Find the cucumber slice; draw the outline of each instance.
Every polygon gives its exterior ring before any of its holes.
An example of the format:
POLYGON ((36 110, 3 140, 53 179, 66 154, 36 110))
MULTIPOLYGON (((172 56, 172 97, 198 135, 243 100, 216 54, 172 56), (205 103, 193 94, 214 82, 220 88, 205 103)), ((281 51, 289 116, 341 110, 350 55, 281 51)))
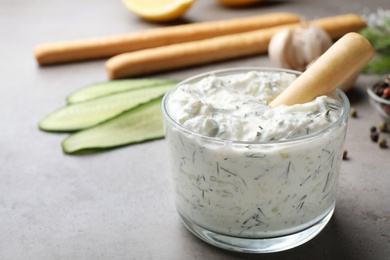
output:
POLYGON ((146 88, 142 88, 110 95, 105 97, 71 105, 64 107, 52 113, 39 122, 39 129, 47 131, 73 131, 87 128, 107 120, 123 112, 161 96, 166 93, 169 89, 175 85, 173 82, 168 84, 155 86, 146 88))
POLYGON ((160 108, 161 101, 161 97, 149 102, 138 106, 125 112, 98 125, 78 132, 71 135, 62 142, 62 147, 64 152, 69 154, 88 150, 96 150, 113 148, 130 144, 142 142, 155 139, 159 139, 164 137, 163 124, 163 120, 160 108))
POLYGON ((83 102, 109 95, 115 94, 121 92, 132 90, 140 88, 144 88, 159 85, 168 84, 170 83, 175 84, 179 81, 165 79, 141 78, 143 79, 132 79, 114 80, 106 82, 97 83, 89 85, 79 90, 68 96, 66 100, 68 104, 71 104, 83 102))

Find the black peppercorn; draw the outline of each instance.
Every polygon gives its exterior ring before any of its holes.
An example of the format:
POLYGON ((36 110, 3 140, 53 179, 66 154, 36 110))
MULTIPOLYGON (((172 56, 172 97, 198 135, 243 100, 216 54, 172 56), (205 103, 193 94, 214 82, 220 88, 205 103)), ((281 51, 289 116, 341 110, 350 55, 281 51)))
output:
POLYGON ((348 158, 348 154, 347 150, 344 150, 342 155, 342 159, 345 160, 349 159, 348 158))
POLYGON ((377 132, 371 132, 370 137, 373 142, 378 142, 379 137, 379 133, 377 132))

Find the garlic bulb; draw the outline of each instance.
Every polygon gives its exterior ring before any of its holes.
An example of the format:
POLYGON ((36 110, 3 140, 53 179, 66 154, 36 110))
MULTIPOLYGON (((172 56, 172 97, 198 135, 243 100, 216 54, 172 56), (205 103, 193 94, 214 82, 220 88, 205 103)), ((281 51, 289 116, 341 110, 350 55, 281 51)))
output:
MULTIPOLYGON (((283 68, 301 71, 305 70, 312 64, 334 43, 331 38, 325 31, 318 27, 312 26, 301 26, 294 29, 286 29, 279 32, 274 35, 271 40, 268 48, 268 52, 270 59, 275 65, 283 68)), ((354 85, 360 73, 352 76, 339 87, 344 91, 350 90, 354 85)))
POLYGON ((270 59, 278 66, 289 69, 304 71, 309 64, 323 54, 333 43, 331 37, 323 30, 315 26, 301 26, 294 29, 289 29, 283 30, 274 35, 271 40, 269 46, 268 51, 270 59))

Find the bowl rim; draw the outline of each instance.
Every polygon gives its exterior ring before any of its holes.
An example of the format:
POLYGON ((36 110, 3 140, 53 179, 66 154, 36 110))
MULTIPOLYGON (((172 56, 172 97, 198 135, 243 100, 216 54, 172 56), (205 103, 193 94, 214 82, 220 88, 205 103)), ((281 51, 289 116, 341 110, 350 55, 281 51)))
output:
POLYGON ((376 101, 384 104, 390 105, 390 100, 385 99, 380 97, 376 94, 374 92, 372 88, 374 87, 372 86, 368 88, 367 87, 367 92, 370 97, 376 101))
POLYGON ((212 142, 219 142, 224 143, 228 142, 233 144, 250 145, 265 145, 286 144, 298 142, 305 140, 315 139, 335 128, 348 120, 348 118, 350 107, 350 103, 348 98, 344 91, 339 88, 335 90, 342 103, 342 108, 344 109, 338 119, 326 127, 316 132, 307 135, 289 139, 272 141, 265 141, 261 142, 257 141, 243 141, 228 139, 223 139, 216 137, 210 137, 197 133, 185 128, 177 122, 169 115, 166 103, 171 93, 175 91, 180 86, 186 84, 195 80, 219 73, 227 73, 232 72, 241 73, 253 71, 264 72, 281 72, 292 73, 299 76, 303 72, 287 69, 268 67, 259 67, 254 66, 250 67, 245 67, 229 68, 214 70, 199 74, 193 76, 179 82, 164 95, 161 104, 161 109, 163 117, 172 125, 184 133, 212 142))

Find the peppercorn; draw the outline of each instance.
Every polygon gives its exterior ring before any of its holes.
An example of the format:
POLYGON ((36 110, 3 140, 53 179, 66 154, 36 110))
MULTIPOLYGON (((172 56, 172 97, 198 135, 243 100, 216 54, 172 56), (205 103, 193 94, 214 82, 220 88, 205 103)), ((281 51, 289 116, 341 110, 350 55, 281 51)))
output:
POLYGON ((379 147, 382 148, 387 148, 387 143, 386 139, 381 138, 378 142, 379 147))
POLYGON ((390 115, 390 105, 383 104, 382 107, 383 111, 388 115, 390 115))
POLYGON ((383 94, 384 89, 388 87, 388 84, 384 82, 380 82, 376 83, 373 87, 373 91, 376 95, 380 96, 384 95, 383 94))
POLYGON ((390 83, 390 73, 387 78, 385 78, 384 82, 388 84, 390 83))
POLYGON ((390 87, 386 87, 382 92, 382 93, 381 97, 385 99, 389 99, 390 97, 390 87))
POLYGON ((381 132, 387 132, 388 128, 388 127, 386 122, 382 122, 381 124, 380 122, 379 129, 381 132))
POLYGON ((344 150, 342 155, 342 159, 345 160, 349 159, 348 158, 348 154, 347 150, 344 150))
POLYGON ((370 129, 370 132, 373 133, 377 132, 377 128, 374 126, 373 125, 370 129))
POLYGON ((379 81, 372 86, 372 89, 375 94, 380 97, 386 99, 390 99, 390 75, 383 80, 379 81))
POLYGON ((358 117, 357 116, 357 110, 353 107, 352 106, 349 112, 349 115, 354 118, 358 117))
POLYGON ((378 142, 379 137, 379 133, 377 132, 371 132, 370 137, 373 142, 378 142))

